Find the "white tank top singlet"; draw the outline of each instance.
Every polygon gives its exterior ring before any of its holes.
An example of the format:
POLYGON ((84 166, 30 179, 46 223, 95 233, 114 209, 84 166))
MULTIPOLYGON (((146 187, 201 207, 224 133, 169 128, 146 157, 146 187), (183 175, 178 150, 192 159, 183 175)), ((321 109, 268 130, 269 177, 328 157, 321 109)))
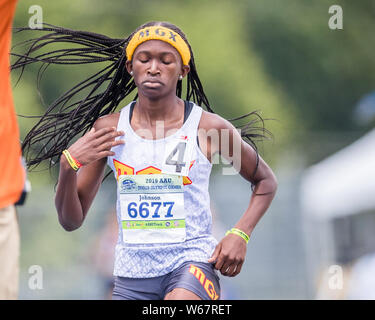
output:
MULTIPOLYGON (((179 201, 183 204, 182 209, 185 220, 178 220, 184 227, 184 238, 175 243, 136 243, 128 242, 127 227, 131 225, 131 221, 124 222, 124 204, 120 200, 120 188, 118 181, 116 209, 119 228, 118 239, 115 251, 114 276, 137 278, 148 278, 164 275, 172 271, 186 261, 205 262, 210 258, 218 242, 212 235, 212 217, 210 209, 210 199, 208 189, 212 165, 203 154, 197 143, 197 132, 202 113, 202 108, 192 103, 193 107, 182 127, 173 134, 161 139, 154 140, 141 138, 131 127, 129 118, 132 102, 121 110, 117 129, 125 132, 124 138, 125 144, 113 147, 114 156, 108 157, 108 164, 113 171, 116 179, 122 178, 127 179, 127 188, 132 188, 133 180, 126 178, 145 173, 150 178, 161 173, 165 159, 165 151, 166 145, 179 138, 187 137, 191 140, 189 168, 186 176, 180 176, 180 184, 181 192, 166 195, 172 200, 179 195, 179 201)), ((150 204, 155 195, 148 195, 141 197, 138 193, 139 202, 128 206, 128 213, 133 216, 141 214, 150 218, 152 214, 150 204), (147 213, 145 208, 141 210, 141 203, 145 198, 147 203, 147 213)), ((152 235, 137 238, 150 240, 152 235)), ((162 210, 167 210, 168 205, 162 210)), ((165 219, 164 224, 169 222, 165 219)), ((155 211, 154 215, 159 217, 155 211)), ((168 203, 172 203, 170 199, 168 203)))

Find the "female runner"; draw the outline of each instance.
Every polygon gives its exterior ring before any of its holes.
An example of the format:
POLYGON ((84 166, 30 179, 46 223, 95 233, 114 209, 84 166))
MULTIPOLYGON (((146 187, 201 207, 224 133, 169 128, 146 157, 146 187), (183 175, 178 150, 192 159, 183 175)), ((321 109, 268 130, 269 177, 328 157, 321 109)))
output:
POLYGON ((40 120, 23 141, 23 150, 27 154, 29 167, 47 159, 53 164, 59 161, 60 169, 55 201, 59 221, 65 230, 72 231, 81 226, 105 176, 106 164, 112 169, 117 182, 117 215, 119 230, 115 256, 113 299, 220 299, 220 287, 217 269, 222 275, 232 277, 239 274, 245 259, 247 243, 255 226, 268 208, 276 192, 277 182, 271 169, 258 154, 253 139, 266 136, 256 132, 255 121, 250 122, 238 131, 231 122, 214 113, 210 106, 197 73, 191 48, 183 32, 173 24, 162 22, 151 22, 138 27, 127 39, 113 39, 94 33, 71 30, 47 25, 40 31, 49 33, 39 38, 25 41, 32 44, 26 55, 13 54, 20 57, 13 66, 13 70, 38 61, 44 62, 41 72, 50 64, 76 64, 100 62, 111 62, 104 69, 74 87, 52 103, 40 120), (208 189, 213 157, 217 153, 228 160, 244 179, 251 183, 253 193, 248 207, 234 227, 218 243, 211 233, 212 222, 208 189), (36 52, 49 43, 65 43, 64 48, 32 57, 31 53, 36 52), (119 103, 136 88, 137 94, 134 100, 117 112, 115 110, 119 103), (69 105, 71 98, 88 89, 89 93, 69 105), (186 99, 181 99, 183 78, 187 78, 186 99), (81 46, 67 49, 66 44, 72 42, 81 46), (30 147, 39 147, 40 152, 31 154, 30 147), (82 132, 83 136, 71 144, 72 139, 82 132))

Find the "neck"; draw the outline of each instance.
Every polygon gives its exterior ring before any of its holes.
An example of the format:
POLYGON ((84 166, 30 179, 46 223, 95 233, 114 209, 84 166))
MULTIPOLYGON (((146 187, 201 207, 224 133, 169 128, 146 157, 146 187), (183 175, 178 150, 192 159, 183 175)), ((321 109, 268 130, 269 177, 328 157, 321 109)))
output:
POLYGON ((143 123, 147 123, 149 125, 154 125, 156 121, 165 121, 163 122, 175 121, 181 117, 181 109, 183 115, 183 110, 184 102, 174 94, 173 96, 167 96, 160 99, 150 99, 146 97, 139 95, 138 100, 135 106, 133 115, 137 118, 139 122, 143 123))

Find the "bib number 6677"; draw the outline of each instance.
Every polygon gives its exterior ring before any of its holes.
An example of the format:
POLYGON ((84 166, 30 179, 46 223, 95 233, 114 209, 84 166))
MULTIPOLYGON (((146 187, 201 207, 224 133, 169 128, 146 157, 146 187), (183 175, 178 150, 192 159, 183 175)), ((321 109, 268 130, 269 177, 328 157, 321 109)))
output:
POLYGON ((130 202, 128 205, 127 209, 129 217, 133 218, 137 218, 139 216, 138 215, 143 218, 148 218, 150 215, 150 211, 154 210, 151 217, 154 218, 160 218, 160 216, 159 211, 160 207, 167 207, 167 213, 163 216, 166 218, 173 218, 172 209, 175 202, 140 202, 138 207, 138 202, 130 202))

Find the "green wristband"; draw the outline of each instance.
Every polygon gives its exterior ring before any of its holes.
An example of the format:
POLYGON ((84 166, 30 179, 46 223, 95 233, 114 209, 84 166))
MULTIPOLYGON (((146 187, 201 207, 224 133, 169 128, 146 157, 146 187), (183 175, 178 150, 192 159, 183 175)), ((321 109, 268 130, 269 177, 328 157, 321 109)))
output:
POLYGON ((243 239, 244 239, 247 244, 250 238, 246 233, 241 230, 236 228, 231 228, 233 229, 228 230, 225 235, 231 234, 235 234, 239 236, 243 239))

